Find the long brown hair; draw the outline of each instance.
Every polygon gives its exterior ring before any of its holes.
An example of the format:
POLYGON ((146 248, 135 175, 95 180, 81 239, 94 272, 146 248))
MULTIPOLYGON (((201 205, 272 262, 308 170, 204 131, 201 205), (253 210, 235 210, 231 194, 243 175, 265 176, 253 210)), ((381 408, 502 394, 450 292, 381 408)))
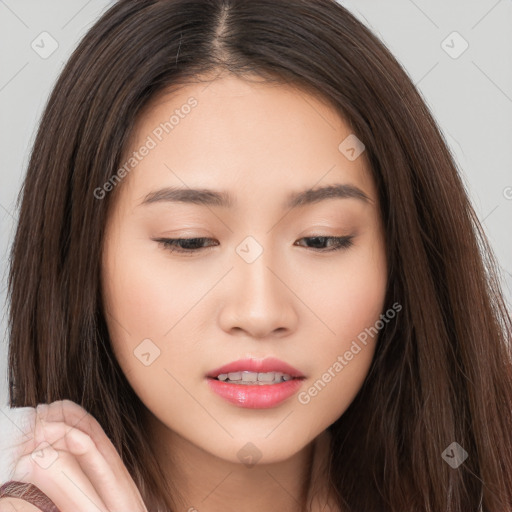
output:
POLYGON ((100 267, 104 228, 113 193, 100 200, 93 192, 115 175, 135 121, 150 98, 172 86, 225 70, 243 78, 254 75, 276 83, 290 83, 329 101, 364 144, 378 192, 386 239, 389 270, 385 310, 396 301, 404 307, 398 321, 387 324, 380 332, 375 356, 365 383, 347 411, 329 427, 332 437, 328 479, 342 510, 349 512, 474 511, 504 512, 512 509, 512 382, 511 359, 512 323, 500 289, 496 262, 436 122, 405 71, 376 36, 334 0, 121 0, 109 9, 86 34, 62 71, 43 113, 20 197, 19 221, 12 249, 9 288, 10 308, 9 387, 11 407, 33 406, 66 398, 75 401, 97 418, 121 455, 150 510, 173 510, 172 490, 163 479, 140 422, 144 406, 129 385, 113 356, 101 296, 100 267), (456 470, 446 463, 441 453, 455 441, 469 454, 456 470))

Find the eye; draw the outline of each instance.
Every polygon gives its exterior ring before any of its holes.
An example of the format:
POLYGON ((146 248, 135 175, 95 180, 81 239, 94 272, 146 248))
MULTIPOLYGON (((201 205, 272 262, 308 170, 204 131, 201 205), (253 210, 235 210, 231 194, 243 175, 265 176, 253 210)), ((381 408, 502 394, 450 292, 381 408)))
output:
MULTIPOLYGON (((214 245, 204 246, 205 242, 214 241, 214 239, 204 238, 186 238, 172 239, 153 239, 161 244, 166 249, 175 252, 189 254, 212 247, 214 245)), ((314 247, 307 246, 307 248, 320 252, 327 252, 349 248, 353 244, 352 240, 353 236, 342 236, 338 237, 328 236, 315 236, 313 237, 304 237, 298 241, 304 240, 312 242, 314 247), (326 247, 325 244, 328 242, 333 242, 326 247)), ((295 245, 299 245, 296 241, 295 245)))
POLYGON ((202 237, 204 238, 192 238, 184 239, 186 238, 174 239, 156 239, 155 241, 159 242, 164 248, 173 252, 185 253, 189 253, 197 252, 202 249, 209 248, 202 245, 205 241, 214 240, 208 238, 202 237))
POLYGON ((312 237, 305 237, 299 240, 307 240, 311 241, 315 247, 308 247, 313 250, 323 252, 327 252, 344 249, 348 248, 353 245, 352 240, 353 236, 341 236, 337 237, 329 236, 316 236, 312 237), (326 242, 332 242, 329 249, 325 247, 326 242), (320 245, 322 247, 317 247, 320 245))

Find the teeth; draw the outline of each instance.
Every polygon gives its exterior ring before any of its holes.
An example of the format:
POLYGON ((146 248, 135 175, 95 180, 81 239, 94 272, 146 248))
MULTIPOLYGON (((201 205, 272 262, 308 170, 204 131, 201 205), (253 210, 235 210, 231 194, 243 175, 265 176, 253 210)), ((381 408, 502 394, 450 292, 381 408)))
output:
POLYGON ((293 379, 290 375, 280 372, 260 372, 260 373, 249 371, 243 371, 241 372, 233 372, 225 374, 219 374, 217 379, 221 381, 237 383, 238 384, 256 384, 263 385, 274 384, 293 379))
POLYGON ((257 378, 259 382, 272 382, 275 378, 275 374, 270 372, 268 373, 259 373, 257 374, 257 378))
MULTIPOLYGON (((242 381, 245 382, 254 382, 258 380, 258 373, 254 372, 248 372, 244 371, 242 375, 242 381)), ((231 378, 229 375, 228 373, 229 378, 231 378)))

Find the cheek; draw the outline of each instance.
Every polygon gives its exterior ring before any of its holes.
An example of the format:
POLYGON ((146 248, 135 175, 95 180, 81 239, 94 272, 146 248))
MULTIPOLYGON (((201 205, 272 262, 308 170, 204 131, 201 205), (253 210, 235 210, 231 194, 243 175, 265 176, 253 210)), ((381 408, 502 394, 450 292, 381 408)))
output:
POLYGON ((105 307, 110 336, 114 353, 125 374, 131 376, 131 380, 144 379, 144 387, 149 385, 153 376, 160 375, 174 355, 169 352, 169 339, 182 336, 187 322, 182 320, 193 303, 192 298, 197 296, 197 289, 190 285, 187 274, 173 269, 163 257, 156 242, 154 247, 146 241, 128 243, 118 239, 118 243, 112 243, 105 256, 103 268, 105 307))
POLYGON ((338 280, 337 295, 337 300, 333 298, 329 303, 332 308, 330 314, 335 326, 334 330, 339 334, 343 333, 344 339, 357 337, 364 329, 373 325, 378 319, 383 308, 386 288, 386 271, 383 266, 376 264, 368 264, 362 257, 361 260, 338 280))
POLYGON ((133 342, 146 338, 162 339, 174 327, 190 308, 192 299, 197 296, 198 287, 193 273, 171 263, 156 242, 145 240, 138 240, 132 243, 122 241, 112 249, 112 254, 105 259, 106 292, 111 314, 130 336, 133 342))
POLYGON ((339 263, 334 264, 327 274, 317 275, 317 287, 312 287, 308 292, 308 304, 316 306, 316 313, 323 323, 319 325, 312 373, 307 386, 298 397, 298 401, 309 413, 319 427, 330 424, 340 417, 356 396, 366 378, 372 361, 379 332, 383 325, 380 319, 383 312, 387 280, 387 271, 383 247, 369 246, 364 250, 354 251, 353 255, 341 258, 339 263))
POLYGON ((296 271, 302 277, 299 281, 298 294, 309 308, 312 314, 305 314, 318 324, 317 332, 323 346, 320 356, 326 364, 325 355, 331 357, 334 352, 347 350, 354 339, 367 328, 374 325, 383 311, 387 282, 387 269, 384 248, 378 239, 373 239, 372 243, 366 243, 350 249, 338 256, 334 256, 328 263, 316 263, 309 273, 296 271))
POLYGON ((186 315, 191 305, 194 286, 186 286, 188 278, 185 273, 173 271, 170 265, 162 266, 161 261, 167 261, 161 255, 157 258, 153 253, 152 248, 142 243, 129 245, 121 242, 112 248, 110 255, 105 260, 104 266, 105 286, 104 291, 110 337, 114 354, 126 378, 137 395, 150 410, 157 410, 162 407, 163 396, 165 396, 165 407, 171 410, 185 410, 190 404, 186 394, 180 392, 179 386, 172 377, 174 373, 172 362, 179 358, 186 367, 190 367, 183 345, 171 344, 172 339, 185 339, 186 315))

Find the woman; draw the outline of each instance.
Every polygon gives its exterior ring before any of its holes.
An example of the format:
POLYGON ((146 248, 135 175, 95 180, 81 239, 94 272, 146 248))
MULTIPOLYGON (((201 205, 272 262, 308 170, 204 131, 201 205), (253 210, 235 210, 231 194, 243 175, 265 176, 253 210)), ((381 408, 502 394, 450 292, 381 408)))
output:
POLYGON ((499 288, 494 258, 436 123, 405 72, 378 39, 340 5, 332 1, 126 0, 116 3, 89 31, 62 72, 42 119, 23 189, 19 223, 12 251, 9 374, 11 407, 37 406, 32 438, 23 445, 12 482, 4 486, 3 504, 27 488, 59 510, 138 510, 250 510, 427 511, 512 511, 512 379, 510 363, 511 320, 499 288))

